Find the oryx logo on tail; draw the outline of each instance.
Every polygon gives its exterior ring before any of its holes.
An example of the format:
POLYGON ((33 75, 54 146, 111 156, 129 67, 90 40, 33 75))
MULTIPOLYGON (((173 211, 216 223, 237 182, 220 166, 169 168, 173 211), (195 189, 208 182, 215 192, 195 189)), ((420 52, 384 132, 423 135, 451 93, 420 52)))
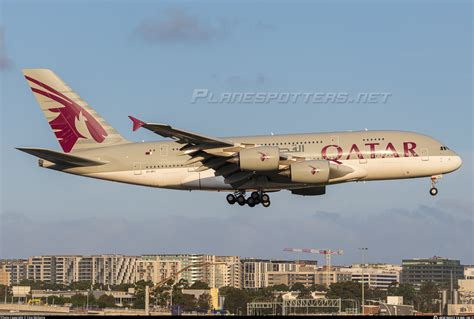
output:
POLYGON ((47 111, 54 113, 58 113, 56 117, 48 121, 55 134, 64 152, 68 153, 73 149, 79 138, 86 139, 93 139, 98 143, 102 143, 108 135, 106 131, 96 119, 86 110, 64 94, 40 81, 26 75, 25 77, 30 83, 31 88, 34 93, 38 94, 58 103, 51 103, 51 106, 47 105, 47 111))

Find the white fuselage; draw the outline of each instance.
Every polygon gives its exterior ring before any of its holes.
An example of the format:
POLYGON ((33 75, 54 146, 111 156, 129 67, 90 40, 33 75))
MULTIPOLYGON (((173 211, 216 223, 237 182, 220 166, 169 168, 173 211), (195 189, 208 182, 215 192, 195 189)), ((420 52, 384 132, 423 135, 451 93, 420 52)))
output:
MULTIPOLYGON (((339 164, 352 168, 353 172, 342 177, 331 178, 327 184, 332 184, 353 181, 362 181, 400 179, 436 176, 454 171, 460 167, 462 162, 459 156, 431 137, 415 133, 395 131, 366 131, 361 132, 342 132, 311 134, 245 137, 228 138, 235 143, 251 143, 255 145, 278 146, 283 154, 308 160, 317 159, 327 159, 336 170, 339 164)), ((111 163, 93 168, 80 168, 60 169, 65 172, 95 178, 153 187, 188 190, 203 190, 222 191, 235 189, 232 185, 224 182, 224 177, 216 176, 213 169, 196 172, 200 164, 188 166, 184 164, 189 157, 183 154, 179 149, 182 145, 175 142, 149 142, 145 143, 133 143, 100 149, 87 150, 76 153, 87 157, 106 161, 111 163)), ((274 190, 298 188, 312 186, 280 179, 266 179, 254 178, 238 188, 241 189, 255 189, 274 190)))

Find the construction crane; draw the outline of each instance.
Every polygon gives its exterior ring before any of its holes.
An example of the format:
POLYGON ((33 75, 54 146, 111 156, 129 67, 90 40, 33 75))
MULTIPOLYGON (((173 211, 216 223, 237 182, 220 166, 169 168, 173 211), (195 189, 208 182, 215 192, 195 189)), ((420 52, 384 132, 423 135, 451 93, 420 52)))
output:
POLYGON ((331 256, 334 255, 343 255, 343 250, 339 249, 338 250, 326 249, 317 249, 297 248, 284 248, 284 251, 291 252, 305 253, 318 254, 325 255, 326 263, 326 278, 325 282, 328 288, 331 282, 330 278, 331 264, 331 256))

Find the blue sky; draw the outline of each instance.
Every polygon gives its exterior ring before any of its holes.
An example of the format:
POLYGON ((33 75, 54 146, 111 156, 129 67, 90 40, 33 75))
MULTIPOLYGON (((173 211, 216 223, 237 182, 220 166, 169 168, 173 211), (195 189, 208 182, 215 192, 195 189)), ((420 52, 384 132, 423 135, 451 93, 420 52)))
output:
POLYGON ((368 260, 399 263, 402 258, 442 255, 473 264, 473 198, 472 4, 468 1, 323 1, 309 2, 287 1, 170 2, 138 1, 1 1, 0 27, 3 35, 0 46, 1 151, 1 257, 23 257, 34 254, 79 253, 120 253, 131 254, 187 252, 282 258, 312 257, 281 252, 287 246, 344 249, 346 254, 334 262, 347 263, 360 261, 358 247, 369 247, 368 260), (163 122, 213 136, 370 129, 402 129, 428 134, 444 142, 463 157, 464 167, 440 181, 438 197, 428 196, 428 179, 349 184, 330 187, 325 197, 302 198, 283 191, 273 196, 271 209, 230 207, 220 193, 168 191, 92 180, 39 169, 34 158, 13 149, 16 145, 60 149, 20 73, 23 67, 43 67, 53 69, 121 133, 132 141, 160 139, 147 131, 132 132, 129 113, 147 121, 163 122), (190 103, 193 89, 206 88, 215 92, 243 91, 284 92, 391 92, 388 104, 224 104, 190 103))

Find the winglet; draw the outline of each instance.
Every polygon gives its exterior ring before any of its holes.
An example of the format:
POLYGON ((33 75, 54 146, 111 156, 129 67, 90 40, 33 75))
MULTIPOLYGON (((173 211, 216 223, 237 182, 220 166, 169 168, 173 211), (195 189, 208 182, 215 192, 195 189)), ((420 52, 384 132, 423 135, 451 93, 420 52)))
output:
POLYGON ((137 130, 145 124, 146 124, 146 123, 132 116, 128 116, 131 120, 133 123, 133 131, 136 131, 137 130))

